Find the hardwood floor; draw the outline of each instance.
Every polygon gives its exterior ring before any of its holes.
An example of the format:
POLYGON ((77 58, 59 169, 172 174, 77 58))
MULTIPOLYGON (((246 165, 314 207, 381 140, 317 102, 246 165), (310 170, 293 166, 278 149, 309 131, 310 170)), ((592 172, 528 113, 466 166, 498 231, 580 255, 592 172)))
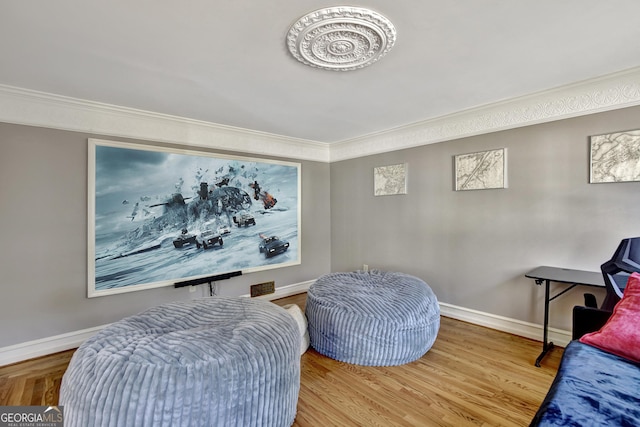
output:
MULTIPOLYGON (((488 426, 527 426, 544 397, 555 375, 562 353, 562 348, 556 348, 543 360, 541 368, 535 368, 534 363, 542 343, 448 318, 442 317, 439 335, 432 349, 420 359, 406 365, 391 367, 365 367, 338 362, 309 349, 301 358, 301 385, 298 404, 298 411, 294 426, 488 426)), ((72 350, 0 368, 0 406, 21 405, 57 405, 61 379, 74 351, 72 350)), ((306 293, 274 301, 280 305, 295 303, 304 308, 306 293)))
POLYGON ((11 365, 0 367, 0 406, 56 405, 58 401, 58 396, 62 377, 75 350, 70 350, 11 365))

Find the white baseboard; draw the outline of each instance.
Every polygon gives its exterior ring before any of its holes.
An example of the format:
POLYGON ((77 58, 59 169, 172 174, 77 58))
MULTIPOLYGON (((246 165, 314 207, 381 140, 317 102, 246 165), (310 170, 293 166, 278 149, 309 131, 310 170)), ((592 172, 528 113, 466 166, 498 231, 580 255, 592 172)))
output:
POLYGON ((54 336, 0 348, 0 366, 11 364, 46 355, 79 347, 83 342, 108 325, 102 325, 96 327, 75 331, 54 336))
MULTIPOLYGON (((0 366, 3 366, 79 347, 84 341, 94 335, 108 325, 99 326, 77 331, 62 334, 54 336, 0 348, 0 366)), ((274 293, 254 298, 272 300, 306 292, 315 280, 304 282, 277 288, 274 293)), ((251 295, 247 294, 242 297, 248 297, 251 295)))
MULTIPOLYGON (((538 324, 531 323, 466 308, 440 302, 441 315, 463 321, 516 335, 542 342, 543 338, 543 326, 538 324)), ((565 347, 571 340, 572 335, 571 332, 554 328, 548 328, 548 340, 561 347, 565 347)))
MULTIPOLYGON (((102 325, 95 327, 81 330, 0 348, 0 366, 3 366, 46 355, 79 347, 83 342, 108 325, 102 325)), ((543 332, 543 326, 535 324, 453 305, 440 302, 441 315, 474 324, 505 332, 542 342, 543 332)), ((274 293, 253 298, 269 300, 273 300, 306 292, 314 281, 313 280, 276 288, 274 293)), ((566 346, 571 340, 571 332, 553 328, 549 328, 549 340, 562 347, 566 346)), ((251 297, 248 293, 241 297, 251 297)))

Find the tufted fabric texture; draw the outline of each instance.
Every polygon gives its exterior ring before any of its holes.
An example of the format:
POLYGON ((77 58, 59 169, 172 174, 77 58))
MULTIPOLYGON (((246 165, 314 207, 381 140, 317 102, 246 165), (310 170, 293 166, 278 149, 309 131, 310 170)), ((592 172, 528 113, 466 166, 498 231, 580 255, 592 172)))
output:
POLYGON ((295 418, 300 381, 300 332, 295 320, 282 308, 270 302, 245 298, 214 297, 162 305, 112 324, 87 341, 76 351, 62 380, 60 402, 65 408, 65 427, 102 426, 290 426, 295 418))
POLYGON ((373 270, 369 272, 332 273, 321 277, 308 289, 306 309, 311 346, 320 353, 339 361, 368 366, 388 366, 404 364, 418 359, 428 351, 435 341, 440 325, 440 311, 436 296, 428 285, 419 278, 402 273, 373 270))
POLYGON ((529 426, 599 427, 626 426, 640 426, 640 363, 631 361, 575 340, 570 342, 565 349, 555 378, 544 400, 529 426))

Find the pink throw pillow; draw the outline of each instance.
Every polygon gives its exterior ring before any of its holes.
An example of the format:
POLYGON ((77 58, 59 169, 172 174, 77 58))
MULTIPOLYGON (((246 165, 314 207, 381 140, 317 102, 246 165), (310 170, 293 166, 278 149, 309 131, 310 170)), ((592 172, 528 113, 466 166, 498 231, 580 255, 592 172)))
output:
POLYGON ((594 346, 600 349, 636 362, 640 362, 640 274, 634 272, 629 278, 621 300, 617 303, 611 316, 606 323, 599 331, 587 334, 580 338, 580 342, 594 346))

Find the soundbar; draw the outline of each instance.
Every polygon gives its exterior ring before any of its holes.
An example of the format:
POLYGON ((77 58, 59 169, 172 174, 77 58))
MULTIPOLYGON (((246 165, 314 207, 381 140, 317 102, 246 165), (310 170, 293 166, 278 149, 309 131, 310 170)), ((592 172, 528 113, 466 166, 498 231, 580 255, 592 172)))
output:
POLYGON ((185 281, 177 282, 173 285, 177 288, 189 286, 196 286, 205 283, 210 283, 228 279, 232 277, 238 276, 242 275, 242 271, 231 272, 227 273, 194 279, 185 281))

